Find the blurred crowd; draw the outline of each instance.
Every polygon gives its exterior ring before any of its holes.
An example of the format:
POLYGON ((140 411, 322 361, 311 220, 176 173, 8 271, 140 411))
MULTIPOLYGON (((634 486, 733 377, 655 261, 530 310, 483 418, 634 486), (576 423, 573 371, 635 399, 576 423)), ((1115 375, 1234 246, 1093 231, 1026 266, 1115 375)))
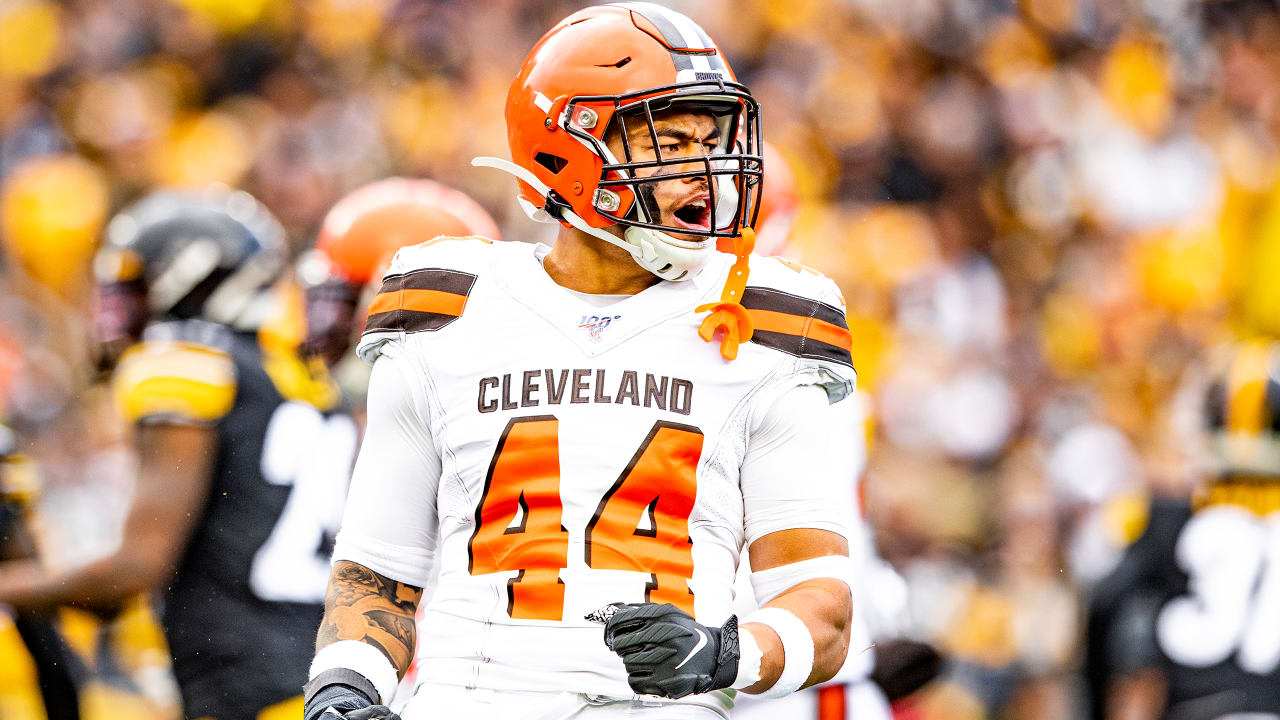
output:
MULTIPOLYGON (((763 107, 765 134, 795 178, 798 204, 786 254, 835 278, 845 292, 872 447, 863 498, 881 552, 906 579, 911 596, 905 632, 940 646, 952 658, 943 680, 914 702, 912 717, 965 720, 996 716, 1044 720, 1081 716, 1081 609, 1088 592, 1142 526, 1146 495, 1187 493, 1201 473, 1189 434, 1197 410, 1180 389, 1207 347, 1280 329, 1280 9, 1264 0, 671 0, 716 38, 763 107)), ((129 461, 87 352, 91 259, 108 215, 150 187, 220 182, 250 190, 284 222, 296 254, 307 248, 326 209, 353 186, 387 175, 427 176, 466 191, 495 215, 507 240, 544 241, 552 229, 527 222, 514 202, 515 184, 468 166, 473 155, 506 155, 502 102, 519 63, 543 30, 584 3, 557 0, 0 0, 0 405, 40 468, 50 562, 77 562, 109 545, 129 493, 129 461)), ((0 691, 0 718, 14 701, 0 691)))

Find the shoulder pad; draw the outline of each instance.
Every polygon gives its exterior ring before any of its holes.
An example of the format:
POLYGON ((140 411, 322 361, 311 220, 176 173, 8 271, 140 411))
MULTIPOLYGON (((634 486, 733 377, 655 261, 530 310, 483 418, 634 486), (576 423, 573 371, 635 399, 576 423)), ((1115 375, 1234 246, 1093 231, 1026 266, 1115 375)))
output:
POLYGON ((409 272, 417 269, 441 267, 464 271, 476 272, 489 263, 493 253, 499 246, 490 239, 478 236, 441 236, 415 245, 406 246, 397 251, 386 275, 409 272))
POLYGON ((122 356, 112 381, 113 396, 123 416, 131 423, 151 419, 203 423, 215 422, 231 410, 236 394, 236 375, 233 359, 227 351, 212 346, 180 341, 155 340, 139 343, 122 356))
POLYGON ((789 354, 841 367, 852 373, 851 338, 846 319, 844 299, 834 282, 817 271, 781 258, 752 256, 751 273, 741 301, 752 319, 754 331, 751 341, 789 354))
POLYGON ((0 501, 19 507, 26 507, 32 504, 39 494, 40 485, 38 472, 34 462, 24 454, 13 453, 0 458, 0 501))
POLYGON ((295 353, 268 349, 264 349, 262 359, 263 368, 282 397, 291 400, 311 405, 320 411, 328 411, 336 407, 340 399, 340 390, 322 361, 318 359, 309 362, 304 360, 295 353))
POLYGON ((404 333, 440 330, 462 316, 479 272, 489 263, 494 246, 491 240, 479 237, 441 237, 420 244, 403 248, 397 252, 377 294, 369 306, 366 325, 356 353, 371 363, 383 342, 399 338, 404 333))

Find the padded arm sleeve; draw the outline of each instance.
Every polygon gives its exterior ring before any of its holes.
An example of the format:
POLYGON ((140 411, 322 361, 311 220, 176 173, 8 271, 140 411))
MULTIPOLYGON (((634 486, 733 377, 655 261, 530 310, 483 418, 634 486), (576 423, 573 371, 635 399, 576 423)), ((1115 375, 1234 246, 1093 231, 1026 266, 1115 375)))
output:
POLYGON ((741 467, 740 482, 744 500, 746 545, 765 535, 781 530, 803 528, 827 530, 848 537, 853 523, 856 450, 861 440, 849 401, 829 405, 827 391, 816 385, 799 385, 783 391, 757 419, 751 428, 746 454, 741 467))
POLYGON ((437 540, 437 490, 442 471, 441 460, 422 409, 420 389, 414 382, 410 364, 397 343, 385 344, 373 365, 368 395, 366 433, 355 466, 341 529, 336 539, 334 559, 355 562, 391 579, 421 588, 430 580, 437 540))

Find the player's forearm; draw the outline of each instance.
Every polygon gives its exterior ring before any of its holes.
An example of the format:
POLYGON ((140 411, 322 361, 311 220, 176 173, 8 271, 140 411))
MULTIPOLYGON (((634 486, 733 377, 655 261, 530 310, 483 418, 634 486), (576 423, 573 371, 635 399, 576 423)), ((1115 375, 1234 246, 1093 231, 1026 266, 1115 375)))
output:
MULTIPOLYGON (((841 581, 823 578, 802 582, 767 603, 765 607, 781 608, 792 613, 804 623, 812 636, 814 647, 814 664, 803 688, 823 682, 834 676, 846 659, 849 647, 852 602, 848 587, 841 581)), ((756 623, 745 623, 741 629, 751 632, 763 654, 760 666, 760 682, 746 689, 746 693, 757 694, 770 689, 781 675, 785 658, 781 640, 774 630, 767 625, 756 623)))
POLYGON ((1164 715, 1167 692, 1167 681, 1163 673, 1155 669, 1138 671, 1118 677, 1111 681, 1107 687, 1104 712, 1107 720, 1154 720, 1164 715))
POLYGON ((382 652, 402 677, 411 662, 416 642, 415 612, 423 590, 390 579, 354 562, 336 561, 332 569, 326 601, 325 613, 317 638, 317 650, 342 640, 356 640, 372 645, 382 652))
POLYGON ((41 611, 60 606, 74 606, 95 611, 112 611, 130 597, 149 590, 161 580, 163 574, 118 553, 66 572, 50 572, 37 560, 20 560, 0 564, 0 603, 21 610, 41 611))

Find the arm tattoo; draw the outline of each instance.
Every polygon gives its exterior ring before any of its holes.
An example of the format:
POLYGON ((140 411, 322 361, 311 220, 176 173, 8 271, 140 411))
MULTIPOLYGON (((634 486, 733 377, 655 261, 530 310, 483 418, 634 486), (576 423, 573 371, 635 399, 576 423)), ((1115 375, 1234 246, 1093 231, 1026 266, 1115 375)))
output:
POLYGON ((347 561, 337 561, 333 567, 325 605, 325 613, 317 638, 317 650, 340 640, 358 640, 378 648, 402 674, 408 667, 413 656, 416 641, 415 612, 422 593, 422 589, 389 579, 358 564, 347 561))

